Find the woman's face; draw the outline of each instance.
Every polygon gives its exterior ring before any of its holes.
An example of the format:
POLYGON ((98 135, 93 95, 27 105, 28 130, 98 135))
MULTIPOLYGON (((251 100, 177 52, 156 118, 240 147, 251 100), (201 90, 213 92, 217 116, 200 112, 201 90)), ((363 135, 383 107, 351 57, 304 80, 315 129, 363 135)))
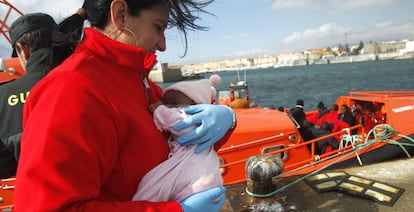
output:
POLYGON ((167 27, 169 15, 168 7, 161 5, 157 5, 152 8, 147 10, 142 10, 139 16, 137 17, 129 15, 125 16, 125 24, 124 28, 132 31, 130 32, 123 31, 126 36, 123 36, 124 42, 132 45, 136 45, 147 50, 148 51, 154 53, 157 51, 166 51, 165 31, 167 27), (131 36, 131 32, 135 34, 131 36))

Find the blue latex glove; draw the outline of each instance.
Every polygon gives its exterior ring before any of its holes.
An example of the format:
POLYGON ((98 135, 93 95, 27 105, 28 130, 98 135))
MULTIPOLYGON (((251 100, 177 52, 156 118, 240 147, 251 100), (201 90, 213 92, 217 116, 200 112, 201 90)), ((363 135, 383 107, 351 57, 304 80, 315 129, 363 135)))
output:
POLYGON ((178 137, 177 141, 182 145, 198 144, 200 145, 196 147, 195 152, 197 154, 208 148, 213 145, 219 140, 226 134, 228 130, 232 128, 234 124, 235 118, 233 110, 227 106, 223 105, 201 104, 193 105, 183 108, 184 111, 191 116, 185 118, 178 123, 173 127, 173 130, 178 131, 192 126, 196 126, 196 128, 178 137))
POLYGON ((225 203, 225 187, 221 186, 209 190, 193 194, 180 202, 181 207, 182 207, 184 212, 212 212, 219 211, 221 207, 223 207, 225 203))

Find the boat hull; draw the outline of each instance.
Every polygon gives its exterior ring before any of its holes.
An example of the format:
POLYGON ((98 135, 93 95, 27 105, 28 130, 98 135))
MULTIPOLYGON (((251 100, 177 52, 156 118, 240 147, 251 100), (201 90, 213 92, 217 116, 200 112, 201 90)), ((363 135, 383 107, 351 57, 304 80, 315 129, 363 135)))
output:
MULTIPOLYGON (((346 160, 339 163, 334 164, 328 168, 330 169, 339 169, 357 166, 362 165, 368 165, 388 161, 409 157, 401 148, 401 147, 397 145, 393 145, 384 145, 378 148, 367 152, 359 156, 360 157, 360 161, 355 157, 346 160)), ((403 146, 409 154, 411 158, 414 154, 414 147, 410 146, 403 146)), ((405 138, 401 138, 395 141, 404 144, 413 144, 405 138)), ((407 136, 414 140, 414 134, 408 135, 407 136)))

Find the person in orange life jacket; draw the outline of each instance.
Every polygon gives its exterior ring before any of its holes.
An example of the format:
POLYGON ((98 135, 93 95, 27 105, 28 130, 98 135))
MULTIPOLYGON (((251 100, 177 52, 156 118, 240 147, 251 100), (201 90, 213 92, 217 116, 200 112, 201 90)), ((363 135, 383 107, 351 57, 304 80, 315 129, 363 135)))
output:
MULTIPOLYGON (((225 189, 221 186, 194 194, 181 201, 152 202, 147 200, 135 201, 131 200, 140 182, 145 174, 168 158, 169 151, 166 135, 158 130, 154 124, 152 114, 148 109, 150 104, 160 101, 163 90, 148 78, 149 72, 156 61, 156 51, 166 51, 165 32, 168 25, 177 27, 185 36, 188 29, 206 29, 193 22, 199 18, 193 14, 202 13, 210 1, 201 3, 188 0, 173 1, 157 0, 85 0, 83 5, 84 15, 91 27, 84 28, 81 42, 74 40, 70 32, 64 34, 68 39, 59 37, 59 41, 73 42, 74 52, 67 58, 56 55, 51 58, 63 61, 33 88, 24 108, 23 126, 24 130, 21 143, 21 152, 17 175, 14 207, 16 211, 204 211, 218 211, 224 204, 225 189)), ((233 125, 234 113, 229 107, 221 105, 197 104, 182 109, 191 115, 174 125, 173 130, 178 131, 192 126, 196 127, 176 139, 182 145, 198 144, 195 153, 199 154, 213 145, 217 148, 225 141, 233 125)), ((68 47, 68 42, 59 44, 68 47)))
POLYGON ((16 80, 0 85, 0 100, 1 98, 0 110, 0 178, 7 178, 15 175, 20 152, 20 141, 22 133, 23 107, 32 87, 46 75, 50 69, 50 62, 49 55, 50 51, 52 34, 56 31, 57 25, 51 16, 43 13, 34 13, 24 15, 15 20, 10 27, 9 32, 13 49, 12 57, 18 57, 23 68, 27 73, 16 80))
MULTIPOLYGON (((350 126, 349 124, 339 119, 338 113, 339 107, 336 103, 334 103, 329 110, 328 114, 325 115, 324 120, 324 121, 328 121, 329 123, 333 124, 333 129, 332 127, 331 132, 336 132, 340 131, 345 128, 349 128, 350 126)), ((340 141, 341 138, 339 134, 335 136, 336 141, 340 141)))
POLYGON ((318 111, 319 111, 318 115, 318 119, 320 119, 330 111, 326 108, 324 103, 323 102, 319 102, 317 106, 318 111))
POLYGON ((323 121, 326 121, 334 124, 338 121, 338 117, 339 111, 338 113, 339 108, 337 104, 335 103, 333 103, 331 107, 328 109, 328 113, 323 117, 323 121))
POLYGON ((339 112, 339 106, 335 103, 334 102, 329 110, 331 112, 335 112, 337 115, 339 112))
MULTIPOLYGON (((317 112, 313 114, 308 116, 307 118, 308 122, 312 123, 313 124, 317 124, 318 120, 324 115, 328 113, 328 109, 325 106, 323 102, 319 102, 317 106, 317 112)), ((320 124, 319 125, 320 127, 320 124)))
MULTIPOLYGON (((328 111, 328 113, 324 115, 321 119, 319 119, 317 123, 320 123, 327 122, 333 125, 331 130, 329 131, 333 132, 337 132, 345 128, 348 128, 349 126, 347 123, 338 119, 338 112, 339 108, 337 104, 335 102, 328 111)), ((338 142, 341 139, 339 134, 335 136, 335 138, 338 142)))
POLYGON ((307 120, 318 127, 322 125, 323 122, 329 122, 334 123, 337 119, 337 113, 329 110, 326 108, 323 102, 319 102, 317 106, 318 112, 312 115, 307 117, 307 120))
MULTIPOLYGON (((335 120, 332 121, 334 122, 328 122, 332 124, 333 124, 333 129, 332 127, 331 132, 337 132, 342 130, 343 129, 351 127, 349 125, 349 124, 341 120, 337 119, 335 120)), ((339 134, 334 136, 337 141, 339 142, 341 139, 341 135, 339 134)))
POLYGON ((221 77, 216 74, 212 74, 209 79, 205 79, 192 81, 185 81, 176 83, 164 89, 162 98, 162 102, 156 103, 150 106, 150 111, 153 111, 154 123, 160 131, 171 133, 168 140, 168 145, 170 149, 169 159, 160 164, 145 175, 141 181, 132 200, 148 200, 157 202, 162 201, 174 200, 181 201, 195 193, 223 185, 223 181, 221 173, 219 169, 219 159, 213 147, 199 154, 193 154, 197 145, 180 146, 175 138, 193 128, 191 127, 177 132, 172 129, 175 124, 189 115, 183 111, 182 107, 189 105, 200 104, 209 104, 216 95, 216 91, 213 86, 219 85, 221 81, 221 77))

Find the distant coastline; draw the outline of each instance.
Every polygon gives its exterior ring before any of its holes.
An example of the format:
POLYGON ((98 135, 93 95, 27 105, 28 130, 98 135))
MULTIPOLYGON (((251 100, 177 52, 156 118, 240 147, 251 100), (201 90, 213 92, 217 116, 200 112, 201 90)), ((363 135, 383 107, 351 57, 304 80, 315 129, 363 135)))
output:
POLYGON ((205 73, 217 71, 227 71, 243 69, 250 69, 293 66, 304 65, 340 63, 384 60, 395 59, 405 59, 414 58, 414 40, 405 40, 403 41, 392 41, 376 43, 362 44, 349 47, 343 47, 311 49, 301 52, 296 52, 274 55, 265 55, 256 57, 233 59, 234 60, 213 61, 202 63, 185 65, 181 66, 182 74, 188 74, 205 73))
POLYGON ((169 82, 197 78, 202 78, 204 73, 223 71, 230 71, 267 68, 273 68, 322 64, 348 63, 357 62, 382 60, 403 59, 414 59, 414 40, 405 40, 403 41, 391 41, 376 43, 360 44, 349 47, 347 45, 330 48, 311 49, 301 52, 296 52, 274 55, 266 55, 254 57, 233 59, 234 60, 220 60, 194 64, 190 64, 181 66, 177 65, 170 65, 166 63, 156 65, 150 74, 150 78, 156 82, 169 82))

